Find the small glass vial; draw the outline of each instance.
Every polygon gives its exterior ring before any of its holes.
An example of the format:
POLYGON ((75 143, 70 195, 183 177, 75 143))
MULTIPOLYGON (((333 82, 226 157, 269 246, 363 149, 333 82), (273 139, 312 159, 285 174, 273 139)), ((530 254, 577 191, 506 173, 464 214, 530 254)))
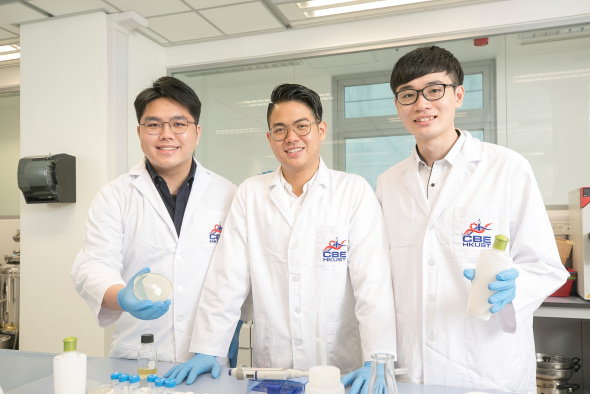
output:
POLYGON ((111 374, 111 387, 114 392, 118 391, 117 390, 118 383, 118 379, 121 374, 120 372, 115 372, 111 374))
POLYGON ((155 381, 158 377, 158 376, 154 374, 151 374, 147 376, 147 382, 148 394, 156 394, 155 385, 155 381))
POLYGON ((132 394, 140 394, 141 387, 140 386, 140 376, 138 375, 133 375, 129 377, 129 393, 132 394))
POLYGON ((175 394, 176 380, 174 379, 166 379, 165 382, 164 381, 166 391, 164 392, 167 394, 175 394))
POLYGON ((160 378, 157 378, 155 381, 155 394, 165 394, 164 379, 160 378))
POLYGON ((156 348, 154 344, 154 338, 153 334, 141 334, 141 346, 138 352, 137 366, 138 370, 138 374, 141 379, 146 379, 148 375, 153 374, 157 374, 157 352, 156 348))
POLYGON ((114 392, 117 394, 128 394, 129 392, 129 375, 127 374, 120 374, 118 380, 118 391, 114 392))

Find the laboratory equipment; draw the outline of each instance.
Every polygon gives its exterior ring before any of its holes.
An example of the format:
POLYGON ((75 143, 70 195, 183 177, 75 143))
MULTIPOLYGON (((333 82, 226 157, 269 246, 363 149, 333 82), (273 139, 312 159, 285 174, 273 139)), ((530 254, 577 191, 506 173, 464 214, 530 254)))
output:
POLYGON ((153 334, 150 333, 146 334, 141 334, 141 346, 138 352, 137 365, 138 374, 141 379, 146 379, 148 375, 157 375, 157 350, 154 344, 154 338, 153 334))
POLYGON ((164 383, 165 389, 165 393, 168 394, 173 394, 175 393, 176 381, 175 379, 165 379, 164 383))
POLYGON ((583 299, 590 300, 590 204, 590 187, 583 187, 569 192, 569 229, 570 227, 569 239, 573 244, 572 262, 573 268, 577 273, 577 286, 576 291, 583 299))
POLYGON ((282 380, 304 377, 309 376, 309 373, 294 369, 270 368, 252 368, 244 366, 238 366, 240 367, 228 369, 228 374, 231 376, 235 376, 237 380, 250 379, 282 380))
POLYGON ((127 374, 121 374, 118 379, 119 380, 119 384, 117 386, 118 391, 115 391, 115 394, 128 394, 129 392, 129 375, 127 374))
POLYGON ((157 378, 155 381, 155 394, 165 394, 164 379, 160 378, 157 378))
POLYGON ((64 352, 54 357, 53 362, 54 388, 54 393, 67 394, 85 394, 86 388, 87 356, 83 353, 77 352, 77 338, 71 336, 64 338, 64 352))
POLYGON ((340 377, 340 371, 337 367, 326 365, 321 365, 310 368, 309 373, 309 381, 306 386, 305 391, 306 394, 344 394, 345 390, 344 386, 341 382, 340 377))
POLYGON ((369 394, 398 394, 395 375, 396 375, 396 371, 394 367, 394 355, 383 353, 378 353, 371 356, 371 378, 369 384, 369 394))
POLYGON ((111 374, 111 389, 116 392, 116 388, 118 384, 118 377, 122 374, 119 372, 115 372, 111 374))
POLYGON ((129 377, 129 394, 140 394, 141 387, 140 386, 140 376, 138 375, 133 375, 129 377))
POLYGON ((248 383, 247 394, 251 393, 255 394, 258 393, 281 394, 300 394, 304 393, 305 389, 305 384, 301 382, 289 380, 263 380, 251 379, 248 383))
POLYGON ((147 385, 148 393, 151 394, 155 394, 155 380, 159 377, 155 374, 151 374, 147 376, 147 385))
MULTIPOLYGON (((9 336, 9 340, 4 344, 3 342, 3 348, 10 348, 16 350, 19 348, 18 343, 19 335, 20 285, 20 249, 13 250, 13 255, 5 255, 4 259, 7 265, 4 267, 0 268, 0 334, 5 334, 9 336)), ((16 234, 11 238, 16 242, 20 242, 20 230, 16 230, 16 234)))
POLYGON ((489 320, 491 316, 490 309, 491 305, 488 301, 491 296, 495 294, 495 291, 489 290, 488 285, 497 280, 496 275, 502 271, 512 268, 512 260, 505 252, 509 239, 504 235, 499 234, 495 236, 492 248, 481 250, 476 264, 475 273, 472 282, 468 300, 467 313, 472 316, 485 320, 489 320))
POLYGON ((144 274, 137 276, 133 284, 133 290, 138 299, 143 300, 150 300, 155 302, 160 301, 165 301, 170 295, 172 288, 171 282, 163 275, 149 272, 144 274))

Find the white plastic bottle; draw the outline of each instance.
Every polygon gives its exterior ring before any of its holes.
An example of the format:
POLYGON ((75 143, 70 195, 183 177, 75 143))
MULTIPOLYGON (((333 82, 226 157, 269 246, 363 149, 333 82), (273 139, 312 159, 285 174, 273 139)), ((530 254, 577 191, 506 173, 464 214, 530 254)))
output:
POLYGON ((305 394, 344 394, 345 390, 344 386, 341 382, 340 377, 340 371, 337 367, 325 365, 321 365, 319 366, 315 366, 309 369, 309 381, 306 385, 305 390, 305 394))
POLYGON ((488 285, 492 282, 496 281, 496 275, 500 272, 511 268, 513 264, 512 260, 505 252, 506 247, 509 240, 505 235, 498 234, 495 238, 492 248, 482 250, 476 263, 475 274, 472 282, 468 300, 467 313, 472 316, 485 320, 489 320, 491 316, 490 308, 493 306, 487 300, 496 292, 488 289, 488 285))
POLYGON ((86 388, 87 356, 84 354, 76 351, 77 347, 77 338, 73 337, 67 337, 63 339, 64 345, 64 352, 53 359, 54 392, 61 394, 85 394, 86 388))

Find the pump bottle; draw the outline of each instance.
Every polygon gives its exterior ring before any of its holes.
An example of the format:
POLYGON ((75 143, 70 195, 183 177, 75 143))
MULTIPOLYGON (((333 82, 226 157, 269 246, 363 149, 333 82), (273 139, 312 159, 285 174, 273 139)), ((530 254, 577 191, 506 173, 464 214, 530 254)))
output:
POLYGON ((86 388, 87 356, 84 354, 76 351, 77 347, 77 338, 73 337, 67 337, 63 339, 64 345, 64 352, 54 357, 53 362, 54 386, 54 392, 61 394, 85 394, 86 388))
POLYGON ((491 316, 490 309, 492 305, 487 300, 496 292, 488 289, 488 285, 492 282, 496 281, 496 275, 500 272, 511 268, 513 264, 512 260, 505 252, 506 247, 509 240, 506 235, 496 235, 492 248, 481 250, 479 257, 476 264, 475 275, 472 282, 468 300, 467 313, 472 316, 485 320, 489 320, 491 316))

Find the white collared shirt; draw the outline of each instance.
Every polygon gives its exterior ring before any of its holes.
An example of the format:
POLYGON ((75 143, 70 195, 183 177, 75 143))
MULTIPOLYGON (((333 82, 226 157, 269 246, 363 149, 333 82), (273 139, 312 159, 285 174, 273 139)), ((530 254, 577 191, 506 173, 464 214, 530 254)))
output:
POLYGON ((418 148, 414 149, 414 154, 418 167, 418 171, 425 187, 426 196, 432 210, 434 207, 436 202, 440 191, 441 191, 451 169, 462 147, 465 140, 465 136, 457 130, 459 137, 451 149, 444 158, 433 162, 432 167, 428 167, 426 163, 418 152, 418 148))
POLYGON ((302 193, 299 197, 293 193, 293 189, 291 185, 285 179, 281 169, 280 176, 280 182, 283 187, 282 189, 287 197, 289 202, 291 215, 292 215, 292 223, 294 223, 299 215, 303 203, 307 195, 309 190, 313 184, 317 176, 317 171, 313 176, 308 182, 304 184, 302 193))

